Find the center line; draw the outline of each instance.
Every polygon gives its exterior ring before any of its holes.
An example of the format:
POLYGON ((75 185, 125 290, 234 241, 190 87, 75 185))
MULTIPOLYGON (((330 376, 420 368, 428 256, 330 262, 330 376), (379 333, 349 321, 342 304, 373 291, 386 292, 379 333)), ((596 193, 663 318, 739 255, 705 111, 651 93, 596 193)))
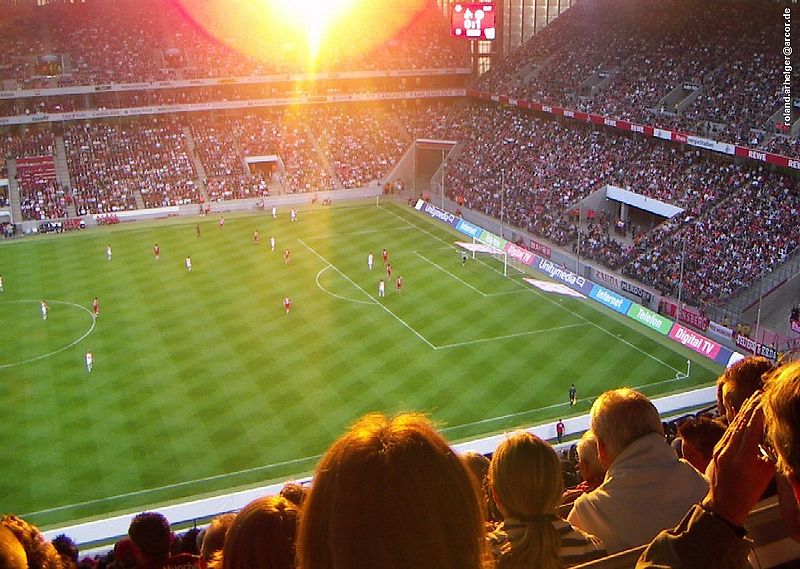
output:
POLYGON ((376 299, 355 282, 348 276, 306 243, 302 239, 298 239, 298 242, 337 272, 350 283, 373 301, 373 303, 379 306, 385 311, 413 333, 427 345, 432 349, 437 349, 434 345, 411 326, 387 307, 376 299))

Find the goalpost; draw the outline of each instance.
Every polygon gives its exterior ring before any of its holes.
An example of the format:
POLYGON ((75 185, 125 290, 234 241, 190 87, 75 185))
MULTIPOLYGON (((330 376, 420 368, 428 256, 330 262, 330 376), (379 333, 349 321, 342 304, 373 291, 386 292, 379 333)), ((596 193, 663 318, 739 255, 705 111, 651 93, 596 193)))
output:
POLYGON ((473 237, 471 243, 465 242, 456 242, 456 245, 470 254, 473 260, 478 260, 482 257, 491 259, 502 265, 502 274, 507 277, 509 272, 522 274, 524 272, 514 264, 514 260, 509 258, 507 253, 483 242, 473 237))

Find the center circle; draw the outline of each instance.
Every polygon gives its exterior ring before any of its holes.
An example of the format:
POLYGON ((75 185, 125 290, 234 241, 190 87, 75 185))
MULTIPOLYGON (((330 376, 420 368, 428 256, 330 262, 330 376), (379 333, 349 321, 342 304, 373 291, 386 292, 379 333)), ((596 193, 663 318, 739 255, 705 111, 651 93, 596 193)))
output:
POLYGON ((0 302, 0 321, 5 323, 0 333, 0 370, 14 367, 41 360, 53 356, 74 346, 91 334, 96 324, 96 319, 88 308, 72 302, 44 299, 49 308, 47 320, 43 320, 40 308, 40 300, 15 300, 0 302), (76 310, 85 312, 89 323, 88 327, 76 338, 74 332, 77 320, 74 314, 76 310))

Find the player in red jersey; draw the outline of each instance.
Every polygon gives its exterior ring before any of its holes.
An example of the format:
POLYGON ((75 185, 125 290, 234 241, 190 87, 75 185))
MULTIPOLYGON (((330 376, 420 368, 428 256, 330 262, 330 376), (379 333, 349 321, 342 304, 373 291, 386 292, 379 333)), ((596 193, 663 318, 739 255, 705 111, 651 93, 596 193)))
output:
POLYGON ((253 234, 253 241, 255 245, 258 245, 260 242, 260 235, 258 229, 256 229, 253 234))
POLYGON ((219 222, 219 226, 220 230, 222 230, 224 229, 225 219, 224 221, 224 216, 221 216, 219 222))
POLYGON ((95 318, 99 316, 100 309, 99 305, 99 301, 97 297, 95 297, 92 303, 92 313, 95 318))
POLYGON ((386 266, 387 276, 387 280, 391 280, 392 270, 392 266, 391 264, 387 264, 386 266))
POLYGON ((156 260, 159 260, 160 258, 160 246, 156 243, 153 248, 154 255, 156 260))
POLYGON ((388 251, 384 248, 382 251, 382 258, 384 265, 386 265, 388 261, 388 251))
POLYGON ((285 263, 286 265, 290 264, 290 259, 291 253, 289 249, 288 248, 284 250, 284 255, 285 263))
POLYGON ((398 275, 397 279, 396 280, 396 290, 398 293, 401 292, 402 287, 403 283, 402 276, 398 275))
POLYGON ((283 303, 285 310, 287 316, 290 312, 291 308, 291 300, 288 296, 284 298, 283 303))

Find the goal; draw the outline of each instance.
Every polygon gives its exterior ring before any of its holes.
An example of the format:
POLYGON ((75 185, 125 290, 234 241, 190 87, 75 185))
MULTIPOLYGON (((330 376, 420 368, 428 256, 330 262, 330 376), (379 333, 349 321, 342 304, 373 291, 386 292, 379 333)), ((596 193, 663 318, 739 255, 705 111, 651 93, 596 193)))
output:
POLYGON ((477 240, 473 238, 472 242, 456 242, 456 245, 468 253, 472 259, 477 260, 485 264, 491 268, 500 272, 505 276, 512 274, 522 274, 524 271, 516 265, 513 259, 509 259, 507 253, 477 240))

